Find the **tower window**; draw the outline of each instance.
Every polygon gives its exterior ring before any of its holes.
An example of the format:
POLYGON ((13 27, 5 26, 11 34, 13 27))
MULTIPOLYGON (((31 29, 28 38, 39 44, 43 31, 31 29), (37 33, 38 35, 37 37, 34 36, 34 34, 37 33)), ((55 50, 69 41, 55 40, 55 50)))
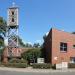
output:
POLYGON ((67 50, 67 43, 65 43, 61 42, 60 45, 60 51, 62 52, 66 52, 67 50))
POLYGON ((14 22, 14 18, 12 18, 12 22, 14 22))
POLYGON ((14 15, 14 12, 12 10, 12 15, 14 15))

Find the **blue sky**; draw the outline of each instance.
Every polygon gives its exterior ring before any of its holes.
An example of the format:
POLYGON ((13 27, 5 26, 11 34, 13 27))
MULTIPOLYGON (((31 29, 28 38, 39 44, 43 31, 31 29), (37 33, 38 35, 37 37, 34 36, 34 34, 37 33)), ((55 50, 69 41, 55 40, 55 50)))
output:
POLYGON ((42 44, 43 35, 51 29, 51 27, 55 27, 55 28, 69 32, 71 32, 75 31, 75 0, 0 0, 0 16, 3 16, 6 20, 7 18, 7 8, 8 8, 12 5, 12 1, 13 3, 14 1, 19 8, 19 34, 21 38, 22 38, 24 42, 30 42, 34 43, 37 42, 41 42, 42 44))

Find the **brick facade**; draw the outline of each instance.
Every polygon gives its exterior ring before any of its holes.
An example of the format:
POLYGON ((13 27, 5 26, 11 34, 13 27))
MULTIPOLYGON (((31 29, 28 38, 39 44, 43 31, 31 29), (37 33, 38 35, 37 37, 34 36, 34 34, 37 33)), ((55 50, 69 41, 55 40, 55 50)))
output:
POLYGON ((75 47, 72 46, 75 46, 75 34, 70 33, 62 31, 52 28, 49 33, 47 37, 46 38, 45 43, 44 41, 44 46, 45 58, 45 62, 48 63, 54 64, 64 62, 72 62, 73 59, 75 63, 75 47), (60 43, 64 43, 68 45, 67 46, 65 49, 65 47, 62 49, 61 47, 61 49, 59 48, 63 45, 60 46, 60 43), (64 49, 65 50, 67 51, 61 51, 64 49), (72 60, 70 59, 73 58, 72 60))

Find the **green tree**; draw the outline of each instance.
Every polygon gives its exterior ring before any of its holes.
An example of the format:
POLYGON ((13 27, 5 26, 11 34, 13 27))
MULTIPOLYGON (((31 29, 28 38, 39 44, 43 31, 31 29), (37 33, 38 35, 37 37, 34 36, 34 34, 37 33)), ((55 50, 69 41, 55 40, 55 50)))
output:
POLYGON ((31 48, 33 46, 31 44, 27 43, 26 42, 25 47, 31 48))
POLYGON ((40 46, 40 44, 38 43, 34 43, 33 47, 35 48, 39 48, 40 46))
POLYGON ((46 37, 46 33, 43 37, 44 42, 45 42, 47 35, 46 37))
POLYGON ((30 62, 35 63, 37 62, 37 58, 41 57, 41 49, 39 48, 32 48, 34 49, 29 49, 29 50, 23 53, 22 52, 22 56, 21 54, 22 58, 26 60, 30 63, 30 62))
POLYGON ((25 47, 25 45, 23 41, 20 37, 18 37, 19 43, 19 44, 21 47, 25 47))
POLYGON ((75 34, 75 32, 72 32, 72 34, 75 34))
POLYGON ((0 17, 0 59, 1 59, 4 47, 4 39, 6 32, 6 27, 7 23, 6 22, 3 18, 4 17, 0 17))
POLYGON ((7 23, 6 22, 3 18, 4 17, 0 17, 0 35, 4 35, 5 36, 6 31, 6 27, 7 23))

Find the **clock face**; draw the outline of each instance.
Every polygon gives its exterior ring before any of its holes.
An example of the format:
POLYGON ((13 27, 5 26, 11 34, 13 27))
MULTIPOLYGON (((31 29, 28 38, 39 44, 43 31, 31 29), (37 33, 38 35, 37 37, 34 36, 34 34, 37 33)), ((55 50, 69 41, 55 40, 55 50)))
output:
POLYGON ((8 12, 8 25, 10 26, 14 26, 18 25, 18 9, 16 8, 17 9, 12 8, 14 9, 9 9, 8 12))

